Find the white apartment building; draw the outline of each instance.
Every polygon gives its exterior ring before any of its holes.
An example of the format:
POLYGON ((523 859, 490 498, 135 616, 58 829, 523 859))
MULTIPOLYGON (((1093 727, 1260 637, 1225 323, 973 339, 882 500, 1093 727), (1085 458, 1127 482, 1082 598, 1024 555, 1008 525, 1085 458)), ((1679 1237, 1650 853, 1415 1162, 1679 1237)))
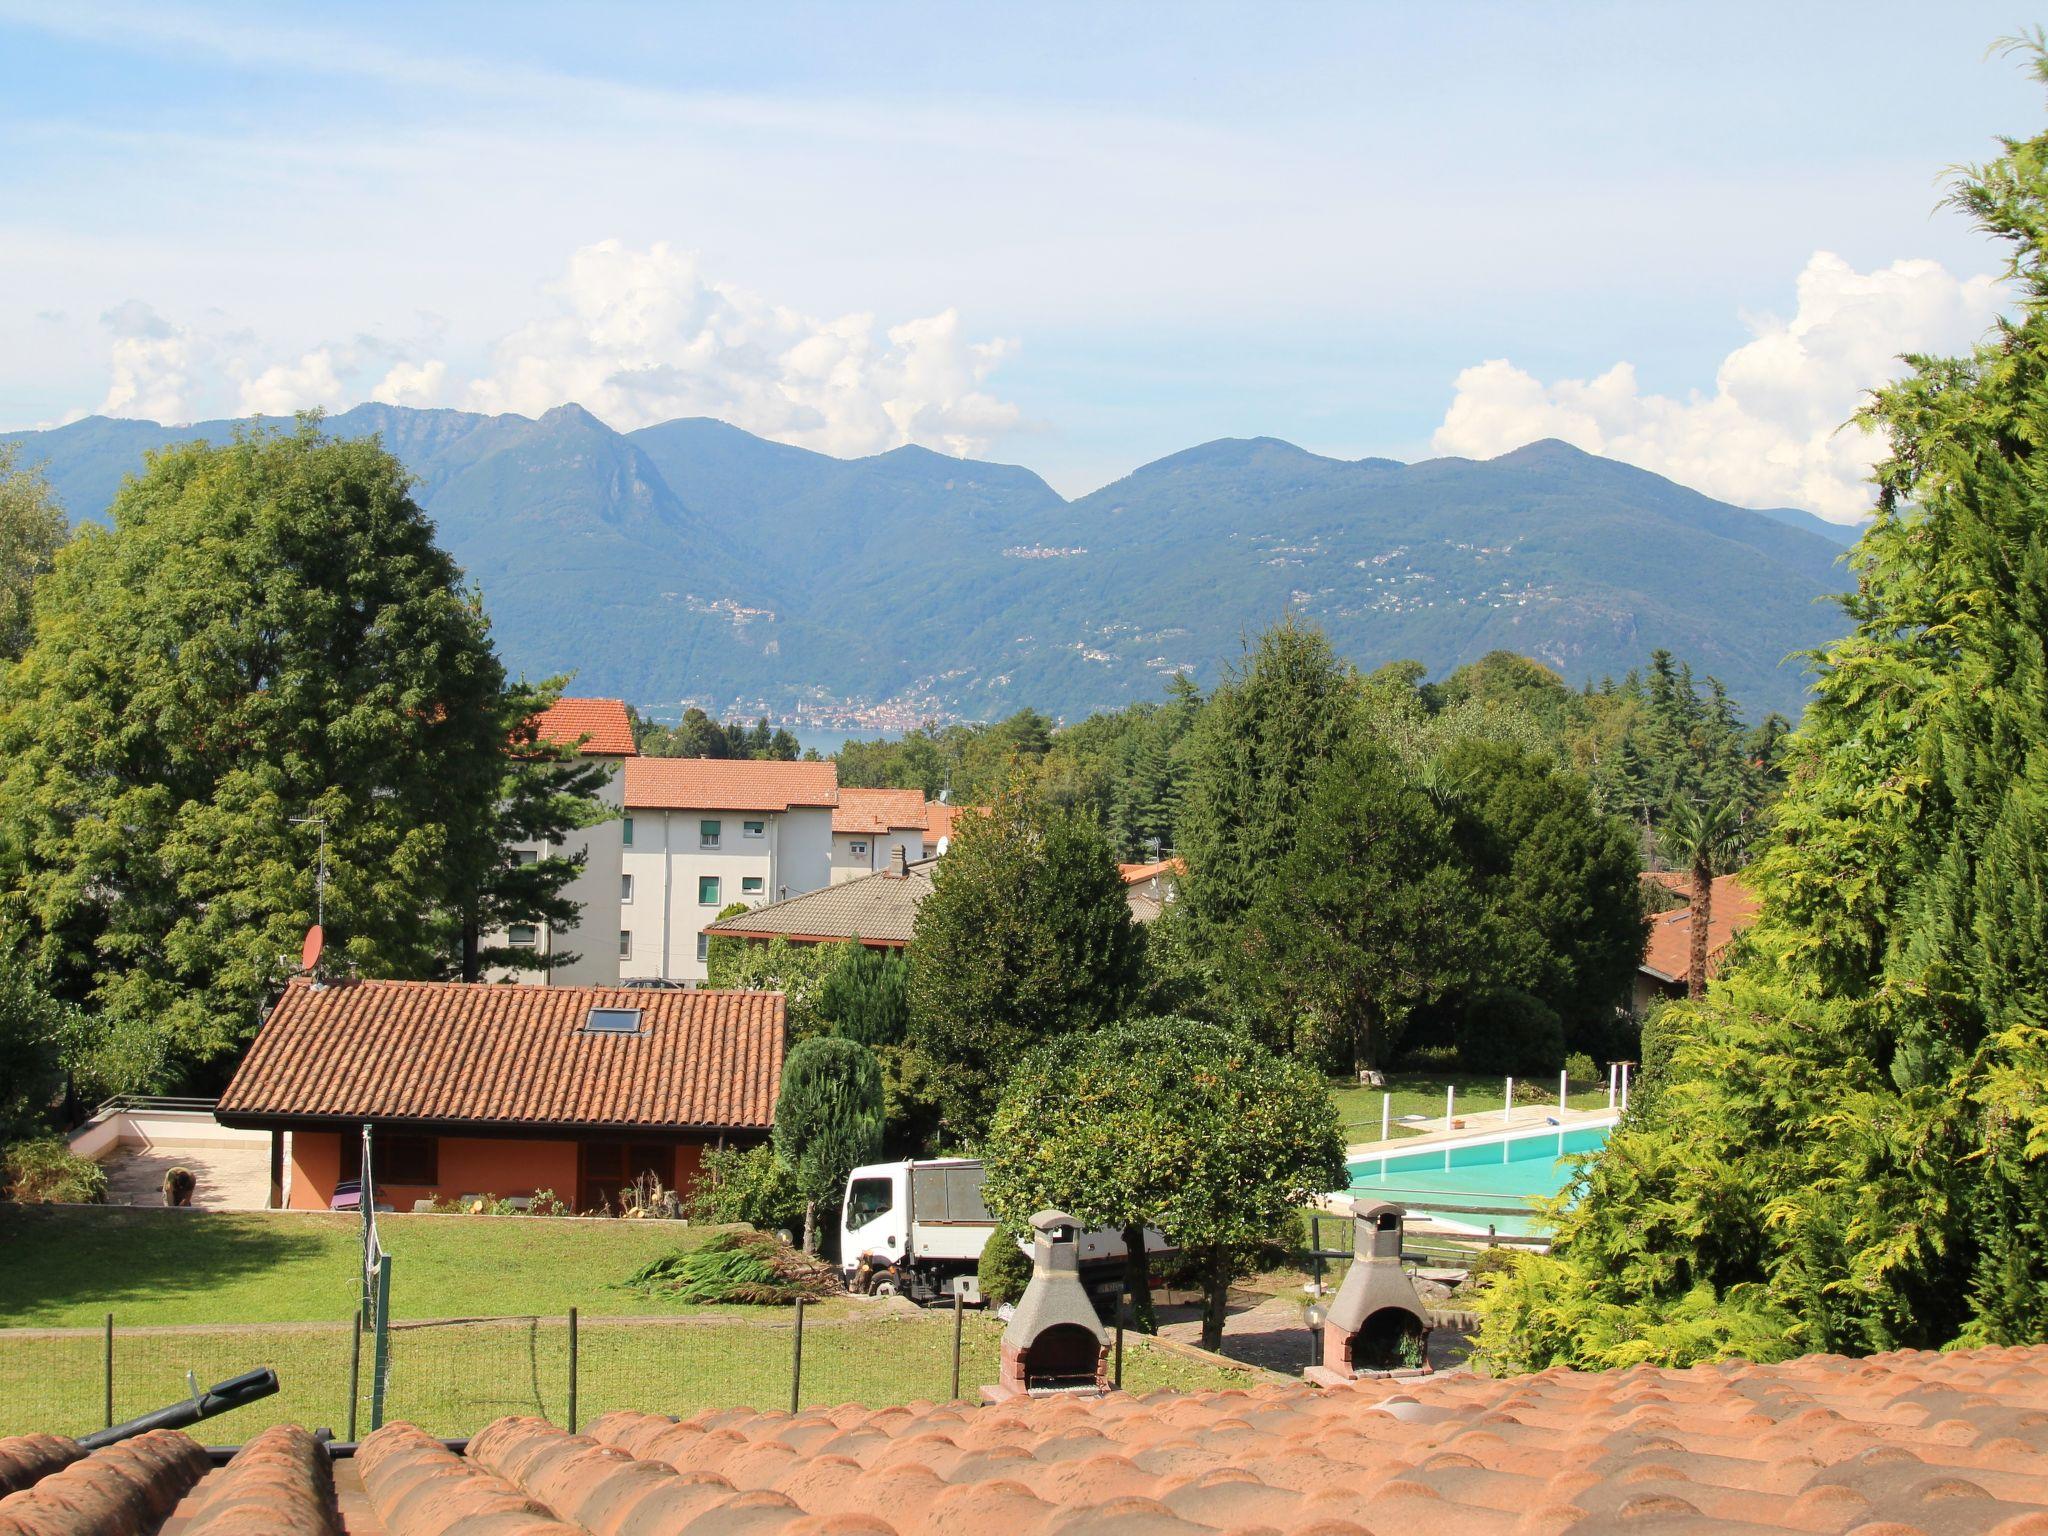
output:
POLYGON ((617 978, 703 981, 709 944, 703 931, 727 904, 756 905, 824 887, 833 878, 833 815, 840 799, 835 763, 635 757, 625 764, 619 884, 617 978))
POLYGON ((914 863, 925 857, 927 808, 921 790, 848 788, 839 790, 839 802, 832 816, 831 882, 836 883, 890 867, 896 850, 901 849, 906 862, 914 863))
MULTIPOLYGON (((623 822, 618 815, 571 834, 557 851, 541 844, 515 850, 515 857, 527 862, 558 852, 586 852, 585 864, 566 892, 582 908, 578 923, 563 930, 532 924, 515 924, 486 942, 513 948, 529 948, 550 961, 544 970, 501 970, 487 979, 540 985, 615 986, 620 982, 618 905, 622 882, 623 822)), ((582 757, 604 763, 609 769, 598 797, 615 812, 623 810, 623 767, 637 755, 625 704, 617 699, 560 698, 534 723, 541 739, 575 746, 582 757)))

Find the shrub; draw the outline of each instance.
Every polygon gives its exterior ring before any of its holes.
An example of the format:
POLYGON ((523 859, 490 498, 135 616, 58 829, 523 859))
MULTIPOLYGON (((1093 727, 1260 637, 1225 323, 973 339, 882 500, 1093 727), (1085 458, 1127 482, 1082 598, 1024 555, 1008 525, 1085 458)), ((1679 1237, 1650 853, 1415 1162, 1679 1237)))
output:
POLYGON ((62 1140, 51 1136, 18 1143, 6 1151, 4 1163, 0 1163, 0 1187, 4 1187, 14 1200, 24 1203, 104 1203, 107 1191, 107 1175, 102 1165, 74 1154, 62 1140))
POLYGON ((1599 1075, 1597 1066, 1592 1057, 1581 1051, 1568 1054, 1564 1064, 1569 1084, 1577 1086, 1590 1085, 1597 1082, 1599 1075))
POLYGON ((1459 1050, 1455 1044, 1433 1044, 1413 1047, 1403 1054, 1400 1063, 1400 1070, 1418 1072, 1449 1072, 1459 1066, 1459 1050))
POLYGON ((1564 1029, 1557 1013, 1533 995, 1516 989, 1502 989, 1476 997, 1465 1010, 1458 1026, 1459 1063, 1469 1072, 1489 1074, 1525 1074, 1553 1070, 1564 1054, 1564 1029))
POLYGON ((799 1299, 819 1299, 837 1293, 840 1287, 833 1269, 762 1232, 720 1232, 693 1250, 676 1252, 642 1266, 623 1282, 626 1287, 690 1304, 792 1305, 799 1299))
POLYGON ((685 1210, 695 1219, 718 1224, 741 1223, 768 1230, 795 1230, 802 1224, 804 1204, 787 1169, 776 1159, 770 1146, 762 1144, 746 1148, 730 1148, 705 1154, 702 1174, 689 1193, 685 1210))
POLYGON ((1014 1302, 1020 1298, 1031 1277, 1033 1262, 1018 1245, 1026 1236, 1024 1229, 1013 1223, 1001 1221, 992 1232, 980 1257, 977 1274, 980 1291, 985 1305, 991 1308, 1014 1302))

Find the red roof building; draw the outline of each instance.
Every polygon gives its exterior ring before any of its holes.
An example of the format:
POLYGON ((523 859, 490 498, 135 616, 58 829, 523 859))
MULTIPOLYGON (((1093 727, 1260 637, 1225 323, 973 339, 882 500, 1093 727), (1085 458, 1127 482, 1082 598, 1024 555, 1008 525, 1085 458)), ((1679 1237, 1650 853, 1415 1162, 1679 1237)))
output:
MULTIPOLYGON (((1637 982, 1635 1001, 1639 1012, 1661 996, 1684 996, 1691 963, 1692 926, 1690 908, 1691 876, 1682 872, 1654 872, 1643 875, 1645 882, 1660 885, 1687 904, 1653 915, 1637 982)), ((1711 910, 1709 916, 1708 973, 1711 978, 1733 939, 1754 922, 1761 903, 1737 874, 1716 876, 1711 883, 1711 910)))
POLYGON ((545 709, 534 723, 541 740, 573 746, 586 756, 634 757, 637 753, 626 704, 618 699, 562 697, 545 709))
POLYGON ((628 810, 779 812, 801 807, 837 808, 840 800, 836 764, 829 762, 799 762, 732 759, 697 759, 637 757, 626 764, 624 804, 628 810))

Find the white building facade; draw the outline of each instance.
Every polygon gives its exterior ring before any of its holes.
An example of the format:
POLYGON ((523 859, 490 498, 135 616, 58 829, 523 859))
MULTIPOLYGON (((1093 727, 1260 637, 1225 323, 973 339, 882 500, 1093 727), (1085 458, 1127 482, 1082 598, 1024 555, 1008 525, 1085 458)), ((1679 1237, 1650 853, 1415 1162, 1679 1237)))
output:
POLYGON ((889 868, 899 849, 906 863, 914 863, 925 857, 927 809, 922 792, 915 790, 843 788, 832 818, 831 882, 835 883, 889 868))
POLYGON ((738 760, 635 758, 624 767, 618 882, 618 980, 704 981, 709 943, 703 932, 729 904, 757 905, 824 887, 833 875, 833 815, 839 799, 835 764, 738 760))

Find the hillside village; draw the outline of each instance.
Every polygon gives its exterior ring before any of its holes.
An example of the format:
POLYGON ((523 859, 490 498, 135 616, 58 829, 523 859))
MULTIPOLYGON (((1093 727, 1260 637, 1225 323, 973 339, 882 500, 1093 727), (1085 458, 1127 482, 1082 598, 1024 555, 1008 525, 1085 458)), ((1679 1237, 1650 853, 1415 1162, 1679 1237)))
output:
POLYGON ((2048 142, 2045 130, 1950 169, 1944 210, 2004 273, 1833 254, 1899 238, 1883 189, 1994 107, 1986 66, 2048 90, 2048 32, 1957 71, 1950 14, 1522 11, 1285 13, 926 9, 547 13, 513 4, 482 14, 0 16, 0 125, 29 145, 0 311, 16 430, 0 433, 0 1536, 1658 1536, 2039 1536, 2048 1530, 2048 142), (1801 268, 1791 319, 1742 310, 1746 337, 1687 395, 1688 293, 1782 242, 1841 237, 1801 268), (1008 292, 1031 350, 960 305, 807 311, 719 275, 742 236, 773 249, 787 293, 1008 292), (1269 412, 1343 453, 1247 435, 1157 456, 1218 410, 1269 412), (1413 454, 1363 453, 1339 418, 1401 420, 1448 379, 1413 454), (517 253, 631 203, 543 284, 517 253), (110 377, 97 412, 72 379, 88 308, 110 377), (319 315, 330 339, 288 356, 252 315, 319 315), (1059 484, 989 456, 1024 442, 1068 467, 1059 484))

